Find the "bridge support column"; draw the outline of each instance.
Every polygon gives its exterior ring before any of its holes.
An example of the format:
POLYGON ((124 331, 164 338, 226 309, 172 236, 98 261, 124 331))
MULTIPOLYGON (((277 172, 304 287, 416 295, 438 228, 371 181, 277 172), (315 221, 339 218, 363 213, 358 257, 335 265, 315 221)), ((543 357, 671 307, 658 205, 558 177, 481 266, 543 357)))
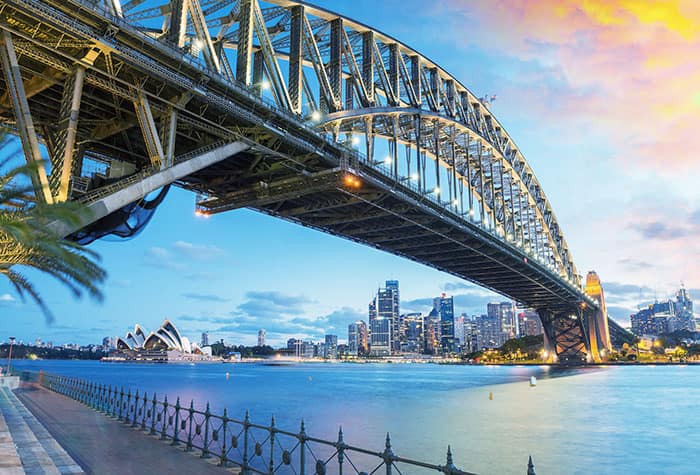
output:
POLYGON ((584 320, 583 316, 579 313, 577 309, 573 308, 568 311, 555 311, 547 309, 539 309, 538 313, 542 322, 545 335, 545 342, 551 346, 551 351, 545 345, 545 350, 554 352, 557 362, 564 364, 585 364, 588 360, 588 343, 584 320))
MULTIPOLYGON (((27 98, 11 34, 4 29, 0 37, 0 54, 8 92, 10 96, 17 127, 20 137, 25 157, 28 163, 42 161, 38 140, 27 98)), ((52 203, 53 199, 50 189, 45 167, 40 164, 31 176, 34 189, 38 200, 45 203, 52 203)))

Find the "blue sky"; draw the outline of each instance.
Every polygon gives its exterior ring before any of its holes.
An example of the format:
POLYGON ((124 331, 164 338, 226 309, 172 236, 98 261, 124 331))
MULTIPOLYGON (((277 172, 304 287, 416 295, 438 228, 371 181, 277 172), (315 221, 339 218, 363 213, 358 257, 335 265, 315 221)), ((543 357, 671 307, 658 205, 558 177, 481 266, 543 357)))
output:
MULTIPOLYGON (((700 275, 694 265, 700 250, 693 237, 700 226, 700 213, 696 211, 698 165, 686 148, 700 145, 697 138, 677 133, 679 120, 698 119, 700 107, 697 54, 686 56, 686 66, 664 64, 655 69, 648 64, 657 60, 655 46, 638 47, 642 37, 673 48, 698 48, 698 11, 678 10, 679 20, 632 9, 623 2, 612 10, 606 2, 530 1, 531 8, 512 8, 508 2, 404 1, 319 1, 315 3, 365 23, 405 42, 448 69, 477 95, 497 94, 493 111, 519 145, 551 200, 581 274, 595 268, 604 282, 612 316, 624 322, 640 300, 667 297, 683 280, 690 288, 700 288, 700 275), (669 70, 684 80, 662 98, 656 92, 669 70), (648 108, 657 111, 651 128, 648 108), (648 99, 645 107, 636 95, 648 99), (682 18, 692 19, 688 28, 682 18)), ((443 291, 456 296, 456 312, 483 313, 487 301, 501 298, 433 269, 247 210, 239 210, 205 219, 194 215, 194 195, 174 188, 143 233, 129 241, 102 240, 93 244, 109 274, 103 303, 74 299, 63 287, 39 274, 30 273, 57 318, 50 325, 32 303, 23 303, 6 282, 0 282, 0 340, 11 334, 26 341, 41 337, 44 341, 90 343, 125 332, 137 322, 151 330, 167 317, 197 342, 201 331, 210 331, 210 339, 224 338, 229 343, 253 344, 258 328, 266 328, 270 342, 277 344, 292 336, 318 339, 326 332, 346 337, 347 323, 366 316, 367 304, 378 286, 386 279, 400 280, 403 311, 427 311, 431 298, 443 291)))

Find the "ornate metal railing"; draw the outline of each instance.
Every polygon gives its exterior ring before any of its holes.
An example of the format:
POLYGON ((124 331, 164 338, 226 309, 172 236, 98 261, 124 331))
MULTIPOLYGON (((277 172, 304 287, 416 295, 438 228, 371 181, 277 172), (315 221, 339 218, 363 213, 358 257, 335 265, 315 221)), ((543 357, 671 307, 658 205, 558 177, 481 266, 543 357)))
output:
POLYGON ((439 465, 401 457, 393 453, 390 437, 387 433, 384 449, 380 452, 346 444, 341 427, 335 442, 307 435, 303 419, 298 433, 276 428, 274 416, 268 426, 251 422, 247 410, 243 421, 229 417, 225 408, 222 415, 212 414, 208 402, 204 410, 195 409, 193 400, 189 405, 182 405, 179 398, 172 405, 166 396, 159 402, 155 393, 150 395, 108 385, 90 382, 75 378, 39 372, 39 382, 43 387, 71 398, 137 429, 190 451, 198 450, 202 458, 217 457, 219 466, 238 467, 241 474, 307 474, 324 475, 329 473, 365 475, 376 474, 418 474, 439 473, 453 475, 473 475, 454 466, 451 449, 448 445, 445 465, 439 465))

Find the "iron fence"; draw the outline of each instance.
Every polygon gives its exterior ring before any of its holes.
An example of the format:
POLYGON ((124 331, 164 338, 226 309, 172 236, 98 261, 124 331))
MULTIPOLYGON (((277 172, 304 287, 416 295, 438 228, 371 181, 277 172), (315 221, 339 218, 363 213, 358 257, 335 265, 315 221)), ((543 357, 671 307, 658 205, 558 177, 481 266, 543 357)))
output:
POLYGON ((43 387, 78 401, 123 423, 189 451, 198 451, 202 458, 218 458, 218 464, 224 467, 238 467, 241 474, 307 474, 324 475, 328 473, 365 475, 378 474, 420 474, 439 473, 451 475, 475 475, 459 469, 454 465, 451 449, 448 445, 445 465, 434 464, 406 458, 394 454, 388 433, 383 451, 376 451, 346 444, 341 427, 336 441, 320 439, 307 434, 303 420, 297 433, 278 428, 273 417, 269 425, 258 424, 251 421, 247 411, 243 420, 229 418, 225 408, 222 415, 212 414, 208 402, 204 410, 196 409, 193 402, 183 405, 178 397, 173 405, 166 396, 159 402, 155 393, 149 394, 110 385, 94 383, 76 378, 49 374, 40 371, 38 381, 43 387))

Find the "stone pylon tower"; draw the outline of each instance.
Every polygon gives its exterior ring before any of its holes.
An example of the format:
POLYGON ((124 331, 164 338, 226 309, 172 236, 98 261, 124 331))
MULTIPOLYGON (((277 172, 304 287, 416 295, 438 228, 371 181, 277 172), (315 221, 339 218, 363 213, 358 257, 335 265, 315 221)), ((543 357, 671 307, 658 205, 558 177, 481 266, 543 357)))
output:
POLYGON ((589 309, 585 309, 587 336, 589 340, 590 355, 594 362, 605 360, 609 354, 611 349, 610 334, 606 307, 605 303, 604 294, 600 280, 596 272, 592 271, 587 273, 585 293, 599 302, 599 310, 589 309))

